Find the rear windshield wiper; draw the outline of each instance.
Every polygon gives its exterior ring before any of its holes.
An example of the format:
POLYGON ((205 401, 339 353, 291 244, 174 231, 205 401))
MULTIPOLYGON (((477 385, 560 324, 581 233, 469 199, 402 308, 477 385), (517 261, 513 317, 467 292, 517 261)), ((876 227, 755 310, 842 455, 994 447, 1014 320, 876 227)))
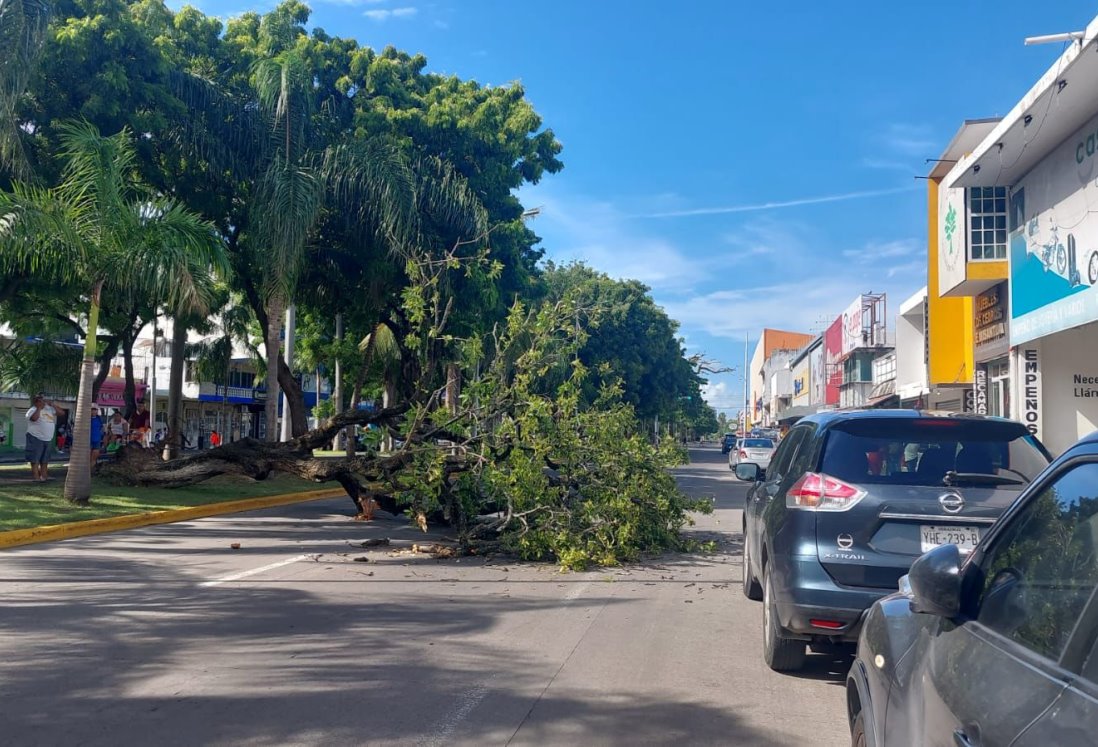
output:
POLYGON ((996 474, 982 473, 959 473, 955 471, 948 471, 945 475, 942 482, 946 486, 952 486, 964 484, 971 485, 1024 485, 1025 481, 1014 478, 996 474))

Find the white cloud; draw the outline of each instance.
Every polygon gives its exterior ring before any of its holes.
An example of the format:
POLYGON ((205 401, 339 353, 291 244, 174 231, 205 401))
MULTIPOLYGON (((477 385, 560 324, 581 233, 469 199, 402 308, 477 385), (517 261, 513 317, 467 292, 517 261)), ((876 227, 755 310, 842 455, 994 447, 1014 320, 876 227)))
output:
POLYGON ((654 212, 635 217, 654 218, 672 218, 768 211, 776 209, 829 203, 884 196, 909 192, 921 189, 918 185, 850 192, 812 197, 778 200, 761 203, 739 204, 723 206, 654 212))
POLYGON ((908 156, 916 156, 931 157, 942 150, 942 144, 935 139, 929 126, 917 124, 899 123, 893 123, 881 134, 880 139, 885 147, 896 153, 908 156))
POLYGON ((757 336, 759 330, 766 327, 806 332, 819 331, 826 322, 837 317, 847 305, 859 295, 868 292, 886 292, 895 305, 925 284, 925 263, 918 264, 923 270, 892 275, 877 268, 853 272, 821 260, 812 276, 762 284, 748 288, 716 291, 691 298, 671 301, 664 304, 667 313, 689 329, 701 330, 712 336, 740 341, 747 335, 757 336))
POLYGON ((843 250, 841 256, 862 263, 875 263, 880 264, 880 259, 915 258, 920 257, 924 259, 923 263, 925 267, 925 255, 926 251, 925 242, 912 238, 869 243, 860 248, 843 250))
POLYGON ((397 8, 372 9, 364 12, 363 16, 375 21, 383 22, 391 18, 409 18, 417 14, 418 10, 416 7, 399 7, 397 8))
POLYGON ((540 186, 523 189, 523 204, 540 207, 540 215, 532 227, 536 232, 552 234, 545 241, 549 258, 558 262, 581 261, 615 278, 640 280, 658 292, 677 294, 690 293, 697 284, 709 278, 724 261, 721 257, 703 257, 686 252, 668 239, 650 232, 637 232, 625 215, 610 203, 560 196, 540 186))

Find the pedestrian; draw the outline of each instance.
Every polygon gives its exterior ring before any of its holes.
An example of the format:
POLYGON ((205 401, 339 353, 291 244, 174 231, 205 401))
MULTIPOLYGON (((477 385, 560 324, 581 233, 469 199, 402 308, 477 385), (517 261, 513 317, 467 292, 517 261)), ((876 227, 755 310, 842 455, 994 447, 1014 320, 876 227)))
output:
POLYGON ((49 480, 48 471, 48 464, 51 454, 56 425, 57 412, 52 402, 46 399, 43 393, 34 395, 31 408, 27 411, 26 458, 31 467, 32 479, 36 482, 44 482, 49 480))
POLYGON ((140 440, 143 444, 147 445, 147 435, 149 431, 150 423, 150 415, 147 407, 143 401, 131 417, 129 423, 130 431, 133 436, 134 440, 140 440))
MULTIPOLYGON (((126 439, 129 432, 129 424, 123 419, 121 411, 116 409, 112 417, 107 424, 107 445, 109 447, 117 443, 119 447, 126 439)), ((112 451, 117 449, 108 449, 112 451)))
POLYGON ((90 431, 91 455, 90 460, 90 464, 93 468, 97 462, 103 442, 104 434, 104 423, 100 416, 98 407, 94 405, 91 408, 90 431))
POLYGON ((212 429, 210 436, 210 442, 211 448, 216 448, 220 446, 222 442, 222 438, 216 429, 212 429))

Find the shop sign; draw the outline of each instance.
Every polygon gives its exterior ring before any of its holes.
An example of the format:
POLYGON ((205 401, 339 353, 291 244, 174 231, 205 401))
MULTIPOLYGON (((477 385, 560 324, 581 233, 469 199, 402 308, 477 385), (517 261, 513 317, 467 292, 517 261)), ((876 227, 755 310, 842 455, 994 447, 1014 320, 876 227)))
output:
POLYGON ((864 296, 859 296, 848 308, 841 317, 842 327, 842 335, 841 354, 845 356, 857 348, 866 346, 865 332, 863 320, 864 310, 864 296))
POLYGON ((843 333, 843 320, 840 316, 824 333, 824 369, 825 393, 824 404, 831 405, 838 405, 840 398, 840 389, 842 382, 842 366, 840 359, 842 355, 843 333))
POLYGON ((1053 333, 1098 320, 1098 213, 1090 207, 1098 202, 1098 182, 1095 178, 1098 165, 1092 155, 1094 138, 1098 125, 1097 116, 1042 159, 1012 188, 1010 232, 1011 320, 1009 331, 1012 345, 1020 345, 1053 333))
POLYGON ((979 364, 977 364, 974 373, 974 385, 973 389, 974 397, 974 413, 981 415, 988 415, 988 375, 987 366, 979 364))
POLYGON ((1007 283, 1002 283, 976 297, 974 320, 975 334, 975 353, 977 359, 985 361, 1005 355, 1009 348, 1007 304, 1007 283))
POLYGON ((1039 350, 1032 348, 1026 348, 1021 351, 1022 365, 1022 408, 1023 422, 1031 433, 1039 437, 1041 433, 1041 371, 1039 350))
POLYGON ((1073 381, 1074 387, 1073 392, 1073 396, 1077 398, 1098 398, 1098 376, 1079 374, 1077 373, 1073 375, 1073 381))

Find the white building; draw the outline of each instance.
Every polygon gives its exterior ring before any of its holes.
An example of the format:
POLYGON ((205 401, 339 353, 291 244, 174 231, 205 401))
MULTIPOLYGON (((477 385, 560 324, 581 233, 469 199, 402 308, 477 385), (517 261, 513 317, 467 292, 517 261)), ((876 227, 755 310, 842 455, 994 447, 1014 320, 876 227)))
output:
POLYGON ((963 256, 964 261, 945 262, 941 268, 954 295, 974 296, 975 340, 974 396, 978 411, 1001 412, 1024 422, 1056 454, 1098 427, 1098 209, 1098 99, 1093 95, 1098 79, 1098 22, 1096 18, 1017 104, 968 154, 961 157, 942 182, 943 229, 960 249, 943 255, 963 256), (995 262, 1009 266, 1006 282, 993 270, 995 262))

